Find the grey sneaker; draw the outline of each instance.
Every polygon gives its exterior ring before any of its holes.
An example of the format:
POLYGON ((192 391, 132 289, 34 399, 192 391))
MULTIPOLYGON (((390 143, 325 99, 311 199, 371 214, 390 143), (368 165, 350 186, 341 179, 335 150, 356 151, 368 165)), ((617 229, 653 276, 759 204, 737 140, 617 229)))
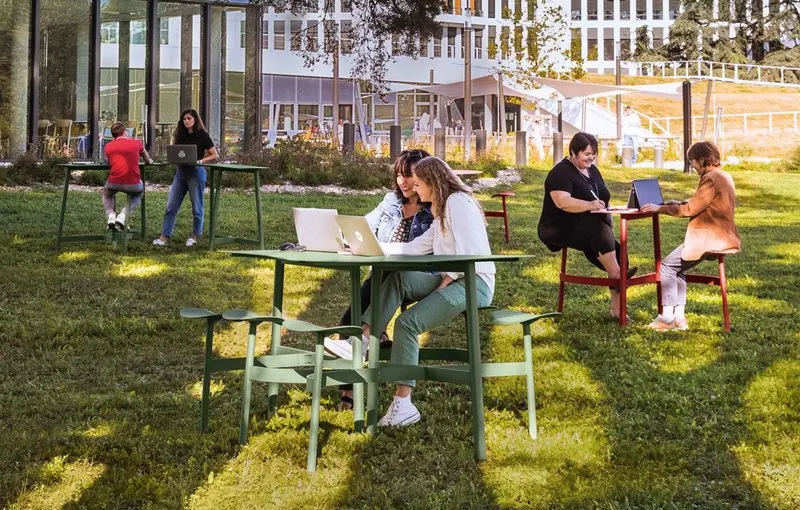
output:
MULTIPOLYGON (((350 338, 343 340, 336 340, 330 337, 324 337, 324 347, 326 351, 333 355, 342 359, 349 360, 353 360, 353 350, 350 338)), ((368 340, 362 336, 362 356, 366 362, 368 345, 368 340)))
POLYGON ((159 238, 156 238, 152 243, 153 245, 158 246, 163 246, 167 245, 167 241, 163 241, 159 238))

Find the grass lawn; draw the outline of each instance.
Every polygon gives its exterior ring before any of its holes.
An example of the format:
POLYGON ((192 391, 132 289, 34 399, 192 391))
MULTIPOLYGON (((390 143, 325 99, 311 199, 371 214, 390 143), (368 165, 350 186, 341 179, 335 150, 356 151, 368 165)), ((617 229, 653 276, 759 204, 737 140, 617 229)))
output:
MULTIPOLYGON (((488 461, 473 462, 467 388, 422 382, 413 397, 423 416, 420 423, 406 429, 381 431, 374 437, 351 433, 352 412, 336 413, 337 395, 330 389, 323 399, 319 467, 315 476, 305 472, 310 397, 300 388, 282 388, 280 412, 265 422, 266 385, 255 384, 250 442, 244 449, 237 445, 241 387, 239 373, 214 379, 210 434, 198 434, 204 325, 178 318, 179 306, 271 311, 272 264, 182 246, 191 224, 188 202, 181 211, 175 244, 162 249, 134 241, 124 257, 104 243, 67 244, 62 254, 53 251, 61 195, 56 191, 0 192, 0 261, 0 507, 19 508, 386 508, 390 507, 435 508, 800 508, 800 250, 800 175, 735 172, 740 204, 737 217, 745 251, 727 261, 733 331, 723 334, 719 294, 714 287, 689 288, 689 333, 656 334, 645 327, 655 314, 654 286, 636 287, 629 295, 631 326, 621 330, 608 316, 607 292, 596 288, 568 286, 564 319, 536 327, 534 352, 540 438, 535 443, 527 437, 524 379, 491 380, 485 384, 488 461)), ((545 171, 530 171, 511 203, 512 243, 503 245, 501 221, 489 224, 494 251, 535 255, 523 264, 500 264, 495 305, 542 312, 556 307, 558 260, 535 237, 545 171)), ((349 286, 344 273, 289 267, 286 277, 287 315, 326 324, 335 323, 346 304, 349 286)), ((293 238, 290 206, 336 207, 343 213, 366 213, 379 197, 267 195, 263 202, 268 247, 293 238)), ((619 204, 632 177, 656 173, 669 199, 691 194, 698 178, 677 173, 607 169, 603 172, 619 204)), ((489 326, 483 321, 483 359, 518 360, 523 357, 519 328, 489 326)), ((252 237, 255 220, 251 195, 223 194, 221 232, 252 237)), ((97 193, 72 193, 66 232, 102 230, 104 218, 97 193)), ((217 334, 219 355, 243 355, 246 344, 243 325, 222 323, 217 334)), ((633 265, 649 264, 650 228, 636 221, 629 230, 633 265)), ((457 321, 422 338, 428 344, 463 346, 464 322, 457 321)), ((686 220, 662 219, 662 240, 665 254, 682 240, 686 220)), ((149 193, 151 235, 159 226, 167 194, 149 193)), ((288 336, 288 345, 311 347, 310 337, 288 336)), ((574 256, 572 270, 591 272, 590 264, 574 256)), ((379 403, 384 411, 392 388, 384 385, 379 403)), ((266 327, 258 348, 267 348, 266 327)))

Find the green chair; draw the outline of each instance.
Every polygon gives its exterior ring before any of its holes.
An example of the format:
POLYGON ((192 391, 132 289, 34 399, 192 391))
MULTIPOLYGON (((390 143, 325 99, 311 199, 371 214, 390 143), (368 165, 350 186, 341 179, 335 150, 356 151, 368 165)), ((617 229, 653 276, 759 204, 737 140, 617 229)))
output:
POLYGON ((533 358, 531 334, 531 324, 541 319, 560 317, 562 313, 556 312, 551 312, 538 315, 519 311, 501 309, 492 312, 492 323, 496 325, 504 325, 521 324, 523 329, 523 339, 525 362, 524 362, 527 392, 528 422, 528 427, 530 436, 533 440, 537 440, 536 410, 533 365, 533 358))
POLYGON ((213 358, 213 346, 214 326, 223 316, 202 308, 182 308, 180 311, 180 317, 190 319, 206 319, 206 334, 203 379, 201 409, 202 409, 201 426, 201 432, 205 434, 208 430, 208 414, 210 395, 210 377, 213 372, 226 371, 244 368, 244 358, 238 359, 242 366, 237 366, 236 362, 237 360, 213 358))
POLYGON ((293 384, 303 384, 311 387, 312 401, 307 467, 307 471, 313 473, 316 469, 318 434, 321 396, 324 375, 323 368, 352 368, 352 361, 329 358, 326 362, 324 354, 324 337, 332 334, 361 337, 361 328, 357 326, 343 326, 326 328, 302 321, 261 315, 245 310, 238 310, 224 313, 223 318, 233 321, 246 321, 250 323, 244 373, 242 416, 240 430, 239 444, 246 444, 248 432, 252 382, 257 381, 269 383, 293 384), (279 345, 277 352, 255 358, 256 328, 262 322, 278 323, 290 331, 316 334, 316 343, 314 352, 279 345))

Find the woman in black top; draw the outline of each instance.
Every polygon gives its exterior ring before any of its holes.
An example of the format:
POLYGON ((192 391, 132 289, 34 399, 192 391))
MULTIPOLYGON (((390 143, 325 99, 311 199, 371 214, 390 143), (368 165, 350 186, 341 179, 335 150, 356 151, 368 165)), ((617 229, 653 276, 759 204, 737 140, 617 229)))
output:
MULTIPOLYGON (((590 212, 608 208, 610 193, 597 167, 593 164, 597 155, 598 143, 595 137, 587 133, 576 133, 569 145, 569 156, 554 166, 545 180, 545 193, 542 212, 538 227, 539 238, 552 251, 558 251, 565 247, 581 250, 592 264, 608 273, 609 278, 619 278, 619 263, 620 245, 615 239, 610 215, 590 212)), ((611 313, 616 319, 619 315, 618 290, 611 288, 611 313)), ((635 268, 628 271, 631 276, 635 268)))
POLYGON ((159 246, 166 245, 173 231, 178 211, 187 192, 191 200, 193 215, 193 232, 186 242, 186 246, 195 246, 198 236, 202 234, 204 214, 203 194, 207 177, 206 169, 199 165, 217 160, 217 152, 214 144, 196 110, 188 109, 183 112, 173 137, 173 143, 177 145, 197 145, 197 155, 202 155, 198 161, 198 165, 179 165, 177 169, 171 186, 160 237, 154 240, 153 244, 159 246))

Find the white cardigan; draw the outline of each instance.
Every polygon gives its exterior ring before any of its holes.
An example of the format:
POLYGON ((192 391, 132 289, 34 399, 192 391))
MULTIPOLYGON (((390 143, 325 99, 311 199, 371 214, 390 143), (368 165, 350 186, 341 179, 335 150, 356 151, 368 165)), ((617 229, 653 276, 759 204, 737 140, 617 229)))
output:
MULTIPOLYGON (((446 231, 442 233, 440 218, 435 218, 429 230, 409 243, 380 243, 386 255, 424 255, 433 253, 435 255, 486 255, 491 254, 484 214, 475 200, 468 193, 458 192, 450 195, 445 205, 445 217, 446 231)), ((487 285, 492 296, 494 292, 496 267, 493 262, 477 262, 476 273, 487 285)), ((463 273, 445 273, 455 280, 463 277, 463 273)))

